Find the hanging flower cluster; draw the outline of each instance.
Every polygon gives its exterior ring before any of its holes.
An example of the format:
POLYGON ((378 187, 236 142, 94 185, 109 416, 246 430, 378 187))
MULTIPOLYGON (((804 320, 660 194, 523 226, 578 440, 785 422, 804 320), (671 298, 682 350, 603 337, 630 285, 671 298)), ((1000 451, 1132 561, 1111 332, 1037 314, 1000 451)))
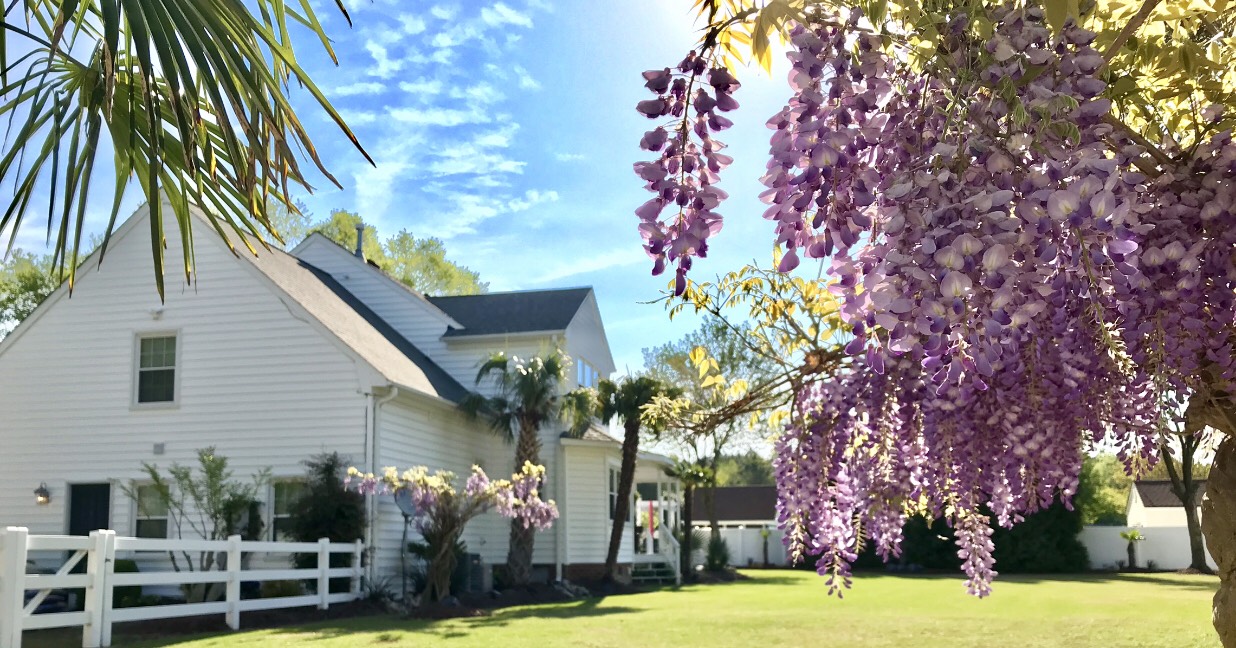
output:
POLYGON ((739 107, 732 94, 741 85, 725 67, 710 67, 707 55, 691 51, 675 69, 651 70, 644 73, 645 86, 658 97, 639 102, 636 109, 651 120, 672 117, 671 122, 646 132, 640 143, 642 149, 660 154, 657 160, 636 163, 633 169, 655 196, 637 209, 645 250, 654 261, 653 275, 660 275, 668 264, 676 264, 675 294, 681 295, 686 288, 686 275, 694 258, 707 256, 707 239, 721 230, 723 217, 713 210, 729 195, 717 186, 720 171, 732 163, 732 158, 721 152, 727 145, 711 136, 716 132, 729 128, 733 123, 721 114, 739 107), (667 207, 673 212, 668 219, 661 217, 667 207))
POLYGON ((994 32, 977 42, 964 13, 952 17, 942 47, 955 57, 949 69, 911 70, 909 51, 890 53, 857 10, 843 19, 818 14, 790 30, 791 100, 767 124, 773 132, 763 196, 787 272, 805 257, 823 260, 853 339, 845 349, 859 359, 852 371, 803 385, 796 398, 801 417, 777 442, 778 513, 794 557, 815 556, 833 591, 849 585, 849 564, 868 541, 886 558, 897 555, 905 518, 915 512, 945 518, 953 525, 970 592, 985 596, 995 575, 990 527, 1011 525, 1059 497, 1068 504, 1077 487, 1082 450, 1092 444, 1115 446, 1128 464, 1153 458, 1162 414, 1187 392, 1233 387, 1232 333, 1236 320, 1236 149, 1229 132, 1215 134, 1184 162, 1151 158, 1110 115, 1103 56, 1091 46, 1095 34, 1070 23, 1057 35, 1046 26, 1042 10, 1034 5, 991 10, 994 32))

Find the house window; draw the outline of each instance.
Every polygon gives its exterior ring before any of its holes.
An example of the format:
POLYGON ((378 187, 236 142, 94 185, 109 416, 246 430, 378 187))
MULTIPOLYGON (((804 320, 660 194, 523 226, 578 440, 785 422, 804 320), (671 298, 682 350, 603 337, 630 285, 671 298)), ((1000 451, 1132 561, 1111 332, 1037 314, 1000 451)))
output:
POLYGON ((139 538, 166 539, 168 535, 168 509, 166 501, 161 497, 157 488, 153 484, 138 486, 136 494, 135 536, 139 538))
POLYGON ((586 361, 581 358, 577 363, 577 384, 581 387, 596 387, 599 382, 599 372, 591 365, 586 361))
POLYGON ((616 506, 618 499, 618 495, 620 476, 619 469, 610 466, 608 473, 609 481, 608 494, 609 492, 609 518, 611 521, 615 519, 616 506))
POLYGON ((173 335, 144 337, 139 338, 138 349, 137 388, 137 403, 173 403, 176 399, 176 356, 177 338, 173 335))
POLYGON ((288 480, 274 482, 272 486, 273 491, 270 530, 271 528, 271 539, 275 541, 292 541, 288 530, 296 502, 300 499, 304 489, 304 483, 300 481, 288 480))

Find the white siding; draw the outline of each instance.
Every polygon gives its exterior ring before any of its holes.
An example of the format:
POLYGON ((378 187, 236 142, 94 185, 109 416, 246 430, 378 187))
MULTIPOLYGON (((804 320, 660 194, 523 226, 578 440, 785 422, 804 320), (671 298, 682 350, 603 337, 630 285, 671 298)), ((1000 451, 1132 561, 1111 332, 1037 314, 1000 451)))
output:
MULTIPOLYGON (((576 363, 582 358, 598 370, 602 379, 610 377, 616 369, 604 330, 594 293, 590 293, 567 328, 564 349, 576 363)), ((576 373, 573 367, 569 373, 568 382, 571 389, 577 387, 576 373)))
POLYGON ((266 466, 279 476, 303 475, 302 459, 323 451, 338 451, 359 461, 363 457, 366 405, 355 363, 341 348, 288 308, 248 263, 237 259, 203 226, 197 223, 196 258, 199 278, 190 286, 180 274, 179 234, 169 225, 166 303, 161 305, 154 284, 145 209, 114 236, 102 268, 84 267, 72 298, 56 297, 0 347, 0 442, 0 525, 24 525, 36 533, 63 533, 67 528, 67 483, 112 481, 111 526, 124 534, 132 531, 132 507, 115 484, 139 476, 143 460, 165 467, 173 462, 194 463, 196 449, 212 445, 229 460, 236 476, 243 478, 266 466), (175 332, 180 340, 176 364, 180 398, 174 408, 133 409, 134 336, 147 331, 175 332), (52 504, 36 507, 31 490, 44 481, 52 491, 52 504), (163 444, 164 454, 154 455, 154 444, 163 444))
MULTIPOLYGON (((566 525, 567 539, 566 564, 604 564, 612 528, 609 518, 608 474, 610 466, 619 468, 620 458, 616 445, 613 449, 593 446, 569 445, 560 447, 566 454, 566 507, 568 511, 566 525)), ((633 532, 629 523, 625 527, 618 558, 618 563, 631 563, 633 550, 633 532)))

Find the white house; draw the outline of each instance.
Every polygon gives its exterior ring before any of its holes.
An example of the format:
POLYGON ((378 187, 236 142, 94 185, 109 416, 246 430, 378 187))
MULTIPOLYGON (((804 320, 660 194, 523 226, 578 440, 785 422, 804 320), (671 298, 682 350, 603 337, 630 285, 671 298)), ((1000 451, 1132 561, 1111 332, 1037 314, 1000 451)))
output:
MULTIPOLYGON (((1166 480, 1137 480, 1130 489, 1126 517, 1127 527, 1113 526, 1088 526, 1083 529, 1081 539, 1087 547, 1091 566, 1095 568, 1108 568, 1127 562, 1127 543, 1119 534, 1129 528, 1139 529, 1145 539, 1136 543, 1137 566, 1146 567, 1152 562, 1155 569, 1181 569, 1190 566, 1191 557, 1185 510, 1180 500, 1172 491, 1171 482, 1166 480)), ((1206 480, 1199 480, 1194 504, 1200 521, 1201 515, 1200 504, 1206 490, 1206 480)), ((1216 566, 1207 551, 1207 561, 1213 570, 1216 566)))
MULTIPOLYGON (((478 364, 493 351, 527 357, 561 347, 575 362, 566 390, 612 374, 614 366, 595 296, 590 288, 500 293, 463 297, 428 297, 410 289, 321 235, 312 235, 289 254, 275 250, 250 254, 232 233, 235 255, 199 215, 194 228, 194 280, 186 280, 176 223, 167 223, 166 302, 159 302, 152 271, 149 210, 143 206, 114 232, 103 263, 87 259, 71 297, 63 286, 0 344, 0 525, 28 526, 32 533, 83 533, 107 527, 125 535, 168 534, 166 520, 138 517, 137 508, 118 486, 141 477, 141 462, 193 464, 196 449, 214 445, 241 477, 269 466, 274 477, 264 508, 269 535, 288 512, 283 495, 304 471, 301 461, 317 453, 337 451, 369 470, 422 465, 466 475, 474 463, 496 477, 510 474, 514 448, 459 412, 456 404, 474 386, 478 364), (44 484, 51 500, 38 504, 31 492, 44 484)), ((596 428, 579 439, 564 439, 558 426, 544 431, 545 495, 557 500, 562 519, 537 537, 534 561, 543 577, 579 578, 599 574, 610 532, 611 489, 620 459, 618 442, 596 428)), ((378 576, 396 572, 403 519, 388 496, 372 498, 369 539, 378 576)), ((472 521, 463 539, 488 564, 504 562, 509 522, 492 513, 472 521)), ((642 457, 637 482, 667 483, 654 455, 642 457)), ((623 545, 620 564, 655 558, 634 556, 634 531, 623 545)))

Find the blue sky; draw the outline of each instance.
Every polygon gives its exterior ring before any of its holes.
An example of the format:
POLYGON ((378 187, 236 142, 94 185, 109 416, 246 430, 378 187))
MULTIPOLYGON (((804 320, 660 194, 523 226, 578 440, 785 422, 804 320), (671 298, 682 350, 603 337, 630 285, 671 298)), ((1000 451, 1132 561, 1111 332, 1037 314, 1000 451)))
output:
MULTIPOLYGON (((303 115, 328 166, 346 188, 338 190, 319 177, 315 194, 296 194, 320 217, 337 207, 356 211, 385 235, 405 228, 416 235, 443 238, 450 258, 479 272, 494 291, 590 285, 596 289, 619 372, 642 366, 641 349, 680 337, 699 322, 689 313, 670 323, 661 305, 648 305, 665 287, 665 278, 650 276, 651 263, 641 250, 633 209, 647 198, 630 165, 648 155, 637 147, 640 136, 652 124, 633 109, 646 95, 639 72, 676 63, 696 41, 688 0, 632 0, 617 2, 532 0, 412 2, 396 0, 346 0, 355 25, 350 30, 331 2, 315 1, 342 63, 336 69, 309 38, 299 42, 302 61, 350 124, 378 165, 371 168, 326 118, 300 97, 303 115)), ((708 259, 696 264, 695 278, 706 279, 755 259, 768 260, 773 236, 758 199, 769 132, 762 123, 785 102, 784 65, 769 77, 759 70, 742 71, 735 128, 722 134, 737 162, 723 173, 722 185, 733 197, 720 211, 729 218, 708 259)), ((93 188, 91 227, 101 229, 111 201, 109 182, 93 188)), ((19 246, 38 249, 45 231, 33 216, 18 237, 19 246)), ((134 189, 129 210, 139 202, 134 189)))

